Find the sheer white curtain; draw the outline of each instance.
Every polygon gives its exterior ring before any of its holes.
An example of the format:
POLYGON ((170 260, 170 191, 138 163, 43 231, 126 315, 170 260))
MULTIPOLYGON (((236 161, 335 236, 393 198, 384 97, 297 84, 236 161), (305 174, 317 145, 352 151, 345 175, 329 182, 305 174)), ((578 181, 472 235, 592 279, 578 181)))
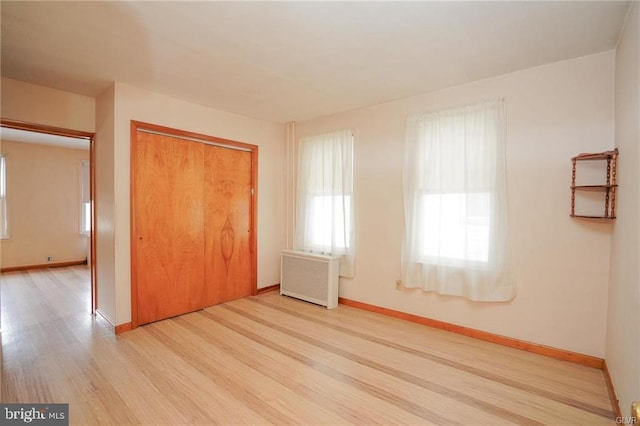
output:
POLYGON ((0 238, 8 238, 7 212, 6 189, 6 160, 4 155, 0 155, 0 238))
POLYGON ((80 220, 80 232, 85 235, 89 235, 91 232, 91 210, 90 187, 90 164, 88 160, 82 160, 80 165, 81 193, 80 220))
POLYGON ((340 276, 353 277, 355 252, 354 235, 353 170, 353 136, 351 130, 341 130, 325 134, 303 138, 299 141, 298 154, 296 196, 296 227, 294 249, 317 253, 341 256, 340 276))
POLYGON ((409 118, 407 124, 403 180, 405 216, 405 233, 402 260, 402 274, 405 287, 417 287, 447 295, 463 296, 474 301, 507 301, 515 297, 515 287, 512 276, 509 245, 505 168, 505 113, 504 100, 500 99, 409 118))

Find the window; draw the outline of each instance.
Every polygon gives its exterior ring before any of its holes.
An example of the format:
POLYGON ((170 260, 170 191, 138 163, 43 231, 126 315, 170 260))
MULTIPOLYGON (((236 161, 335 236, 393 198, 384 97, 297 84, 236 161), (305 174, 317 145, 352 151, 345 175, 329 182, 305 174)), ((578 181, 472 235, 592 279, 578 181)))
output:
POLYGON ((505 134, 504 101, 500 99, 410 118, 408 122, 404 168, 405 234, 403 252, 403 280, 406 287, 420 287, 443 294, 464 296, 473 300, 490 301, 510 300, 516 295, 510 274, 505 168, 505 134))
POLYGON ((1 155, 0 158, 0 238, 8 238, 8 232, 7 209, 7 191, 6 168, 6 159, 4 155, 1 155))
POLYGON ((80 167, 81 196, 80 211, 80 233, 84 235, 89 235, 91 232, 91 210, 90 187, 90 168, 89 161, 83 160, 80 167))
POLYGON ((421 195, 420 218, 422 223, 421 230, 421 238, 424 243, 422 255, 427 259, 434 259, 448 260, 454 264, 458 261, 471 261, 487 263, 488 259, 489 240, 490 204, 491 195, 488 191, 475 193, 431 194, 427 193, 421 195))
POLYGON ((296 222, 295 245, 296 249, 316 253, 342 256, 340 271, 342 276, 353 276, 354 242, 353 201, 352 197, 353 187, 353 136, 351 130, 342 130, 326 134, 304 138, 299 141, 296 190, 296 222))
POLYGON ((311 197, 310 216, 311 246, 322 252, 332 252, 331 246, 335 246, 340 251, 344 251, 350 247, 350 221, 345 219, 350 217, 351 194, 346 196, 316 194, 311 197))

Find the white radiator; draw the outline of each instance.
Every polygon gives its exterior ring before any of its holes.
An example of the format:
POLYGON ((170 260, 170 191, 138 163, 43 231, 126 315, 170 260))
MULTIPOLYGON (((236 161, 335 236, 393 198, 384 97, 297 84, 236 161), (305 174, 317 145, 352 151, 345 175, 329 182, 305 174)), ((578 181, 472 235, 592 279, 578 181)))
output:
POLYGON ((289 296, 324 306, 329 309, 336 308, 338 304, 339 256, 327 256, 289 250, 283 250, 281 258, 281 275, 280 294, 289 296))

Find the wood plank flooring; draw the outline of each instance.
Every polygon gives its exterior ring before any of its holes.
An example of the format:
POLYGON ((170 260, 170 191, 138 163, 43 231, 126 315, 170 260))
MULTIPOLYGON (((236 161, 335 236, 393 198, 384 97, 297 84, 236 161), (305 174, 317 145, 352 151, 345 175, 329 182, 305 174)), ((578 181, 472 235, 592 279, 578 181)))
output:
POLYGON ((279 424, 332 425, 343 424, 528 425, 614 425, 614 419, 602 371, 342 306, 332 311, 271 292, 215 306, 202 311, 150 324, 116 337, 102 318, 89 315, 89 272, 84 266, 2 274, 2 402, 69 402, 71 424, 279 424))

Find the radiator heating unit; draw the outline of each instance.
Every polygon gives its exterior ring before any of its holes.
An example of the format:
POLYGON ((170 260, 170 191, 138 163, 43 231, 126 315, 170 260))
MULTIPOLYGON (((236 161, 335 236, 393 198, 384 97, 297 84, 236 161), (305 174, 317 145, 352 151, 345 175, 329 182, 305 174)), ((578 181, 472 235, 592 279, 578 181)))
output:
POLYGON ((283 250, 281 258, 281 275, 280 294, 296 298, 313 303, 325 306, 329 309, 336 308, 338 304, 339 265, 340 257, 315 254, 290 250, 283 250))

